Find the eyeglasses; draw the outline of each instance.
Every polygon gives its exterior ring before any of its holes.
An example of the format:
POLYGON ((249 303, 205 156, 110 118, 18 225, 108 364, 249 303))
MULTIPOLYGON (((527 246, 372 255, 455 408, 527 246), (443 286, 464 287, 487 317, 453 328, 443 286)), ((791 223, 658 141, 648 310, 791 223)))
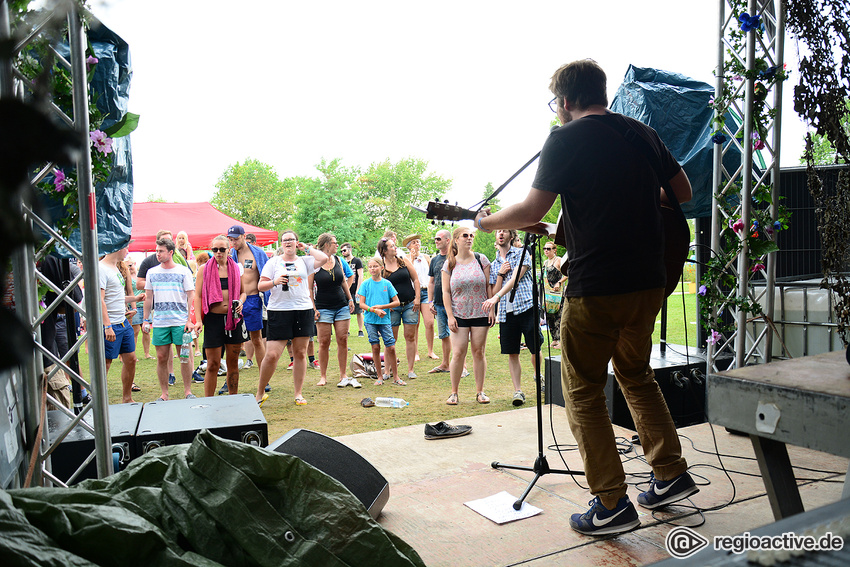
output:
POLYGON ((459 235, 459 237, 464 238, 472 238, 474 237, 474 233, 463 233, 459 235))
POLYGON ((557 113, 558 104, 557 103, 557 97, 556 97, 549 101, 548 105, 551 111, 555 113, 557 113))
POLYGON ((555 248, 553 247, 545 247, 545 245, 543 249, 546 251, 555 250, 555 248))
POLYGON ((220 247, 213 247, 209 250, 215 254, 220 252, 222 253, 226 253, 228 250, 228 248, 224 247, 218 248, 220 247))
POLYGON ((282 239, 281 243, 282 242, 284 243, 289 242, 295 242, 298 240, 294 238, 289 238, 287 239, 282 239))
POLYGON ((441 241, 442 239, 442 237, 434 237, 434 240, 437 241, 441 241))

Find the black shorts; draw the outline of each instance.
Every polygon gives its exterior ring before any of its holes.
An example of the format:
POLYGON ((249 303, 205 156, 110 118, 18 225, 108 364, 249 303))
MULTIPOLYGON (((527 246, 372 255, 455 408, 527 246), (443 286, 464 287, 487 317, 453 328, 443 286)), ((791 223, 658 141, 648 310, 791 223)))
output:
POLYGON ((525 311, 518 314, 507 313, 505 322, 500 323, 500 338, 501 354, 520 354, 521 336, 524 336, 525 343, 532 354, 538 354, 542 344, 543 336, 538 323, 534 320, 533 309, 530 308, 525 311), (533 339, 535 331, 537 334, 537 338, 533 339))
POLYGON ((471 318, 467 319, 461 318, 456 318, 457 324, 459 328, 478 327, 489 327, 490 325, 488 317, 481 317, 479 318, 471 318))
POLYGON ((250 339, 245 324, 244 319, 241 319, 233 331, 225 331, 226 315, 209 312, 204 317, 204 339, 203 348, 218 348, 224 345, 235 344, 240 344, 250 339))
POLYGON ((268 340, 288 340, 297 337, 311 337, 314 333, 314 309, 304 309, 306 310, 268 311, 268 340))

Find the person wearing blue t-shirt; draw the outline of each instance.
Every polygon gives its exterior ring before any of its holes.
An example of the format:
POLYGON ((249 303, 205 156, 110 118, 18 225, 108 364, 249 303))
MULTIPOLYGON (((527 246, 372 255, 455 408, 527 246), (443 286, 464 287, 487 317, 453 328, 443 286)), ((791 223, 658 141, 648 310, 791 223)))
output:
POLYGON ((385 350, 384 355, 384 367, 374 385, 383 385, 383 379, 389 375, 394 376, 394 384, 403 386, 407 383, 398 377, 395 344, 391 323, 388 314, 390 309, 400 305, 397 291, 389 281, 381 277, 384 263, 378 258, 370 258, 368 262, 368 268, 371 278, 363 282, 358 292, 358 298, 361 309, 365 312, 364 321, 372 351, 373 358, 376 368, 380 368, 380 341, 383 337, 385 350))

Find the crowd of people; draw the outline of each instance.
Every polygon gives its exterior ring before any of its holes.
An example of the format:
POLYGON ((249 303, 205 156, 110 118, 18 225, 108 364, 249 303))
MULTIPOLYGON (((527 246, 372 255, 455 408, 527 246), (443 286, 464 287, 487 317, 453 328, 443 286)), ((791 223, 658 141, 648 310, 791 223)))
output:
POLYGON ((406 235, 399 247, 397 233, 388 230, 376 244, 374 256, 362 261, 354 255, 351 243, 340 244, 333 233, 322 233, 313 244, 301 242, 294 230, 281 233, 278 250, 268 254, 237 224, 208 243, 207 250, 195 251, 186 232, 159 231, 156 236, 156 251, 137 264, 126 247, 104 257, 99 263, 108 371, 114 358, 122 358, 122 402, 131 402, 135 391, 136 345, 141 331, 143 356, 155 359, 161 401, 170 400, 169 388, 177 386, 173 359, 180 358, 179 371, 185 397, 192 399, 191 382, 204 382, 204 396, 239 392, 240 354, 247 356, 245 367, 260 371, 256 399, 260 405, 269 398, 270 384, 285 351, 289 356, 296 405, 305 405, 304 386, 309 368, 319 371, 317 386, 363 387, 357 377, 350 375, 349 335, 355 319, 360 337, 367 337, 377 369, 376 382, 404 386, 417 377, 413 363, 420 361, 419 344, 420 321, 425 331, 426 358, 440 361, 428 374, 451 373, 451 389, 446 404, 458 405, 461 379, 469 375, 464 361, 471 350, 476 403, 490 403, 484 388, 487 366, 485 350, 489 329, 498 321, 501 352, 507 355, 514 389, 513 405, 523 405, 519 351, 529 345, 532 365, 542 343, 539 321, 535 321, 530 309, 534 287, 528 254, 521 268, 517 266, 521 254, 514 231, 497 231, 494 260, 472 250, 475 229, 439 230, 433 238, 435 255, 424 254, 421 234, 406 235), (435 336, 442 343, 441 355, 434 351, 435 336), (519 294, 512 302, 506 297, 515 286, 519 294), (397 352, 396 345, 400 334, 405 346, 397 352), (336 346, 336 364, 332 364, 331 349, 336 346), (203 360, 193 374, 195 359, 203 360), (189 353, 184 344, 191 338, 189 353), (219 390, 220 375, 226 376, 219 390))

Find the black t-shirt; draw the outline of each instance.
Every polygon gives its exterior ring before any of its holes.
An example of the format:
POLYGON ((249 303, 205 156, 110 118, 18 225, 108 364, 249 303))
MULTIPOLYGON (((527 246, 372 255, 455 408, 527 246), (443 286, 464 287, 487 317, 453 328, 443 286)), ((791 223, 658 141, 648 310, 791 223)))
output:
POLYGON ((317 309, 340 309, 348 305, 348 300, 345 294, 343 286, 346 282, 341 263, 338 258, 334 255, 334 266, 330 271, 323 268, 319 269, 314 275, 314 281, 316 288, 315 304, 317 309))
POLYGON ((413 286, 409 269, 405 266, 398 269, 391 273, 384 270, 384 277, 392 283, 398 293, 399 300, 402 305, 413 301, 416 295, 413 286))
POLYGON ((146 279, 146 275, 149 270, 154 267, 160 264, 155 253, 146 256, 138 266, 137 271, 137 278, 146 279))
POLYGON ((354 273, 354 279, 350 289, 353 298, 354 297, 359 286, 359 275, 358 270, 363 268, 363 264, 361 260, 357 257, 353 257, 349 263, 351 268, 354 273))
POLYGON ((659 210, 661 189, 652 167, 640 149, 624 139, 617 131, 606 125, 605 121, 623 121, 645 139, 659 156, 662 171, 668 180, 675 176, 681 168, 653 129, 637 121, 618 114, 608 114, 599 121, 589 118, 575 120, 552 132, 543 147, 533 188, 556 193, 561 196, 566 229, 566 246, 570 262, 567 296, 591 296, 621 294, 664 286, 666 278, 663 260, 663 233, 659 210))
POLYGON ((429 267, 429 277, 434 277, 435 281, 434 291, 434 295, 432 298, 434 305, 443 305, 442 288, 442 278, 441 276, 442 268, 447 258, 447 256, 440 254, 436 254, 431 260, 429 267))

